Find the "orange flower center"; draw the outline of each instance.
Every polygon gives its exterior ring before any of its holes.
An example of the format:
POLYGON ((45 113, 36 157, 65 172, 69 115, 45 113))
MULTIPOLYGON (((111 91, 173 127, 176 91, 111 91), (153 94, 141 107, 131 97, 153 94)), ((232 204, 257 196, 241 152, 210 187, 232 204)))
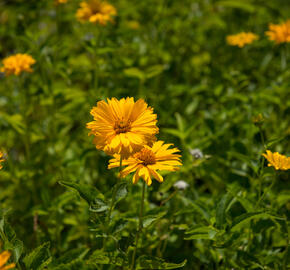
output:
POLYGON ((125 121, 122 119, 120 120, 115 121, 114 129, 116 133, 117 134, 129 132, 131 129, 131 122, 130 120, 126 121, 125 121))
POLYGON ((142 164, 146 166, 147 165, 152 165, 156 163, 155 154, 151 150, 146 148, 142 148, 140 152, 138 152, 133 156, 136 158, 142 161, 142 164))

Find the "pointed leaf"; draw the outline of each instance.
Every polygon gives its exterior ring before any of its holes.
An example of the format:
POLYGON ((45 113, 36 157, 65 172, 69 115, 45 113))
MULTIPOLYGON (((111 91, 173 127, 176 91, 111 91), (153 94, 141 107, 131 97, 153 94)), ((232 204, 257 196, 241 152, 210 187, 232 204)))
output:
POLYGON ((178 264, 174 263, 165 262, 164 260, 160 258, 144 255, 140 257, 139 257, 137 261, 137 264, 136 269, 175 269, 183 267, 186 264, 187 260, 185 260, 181 263, 178 264))
POLYGON ((32 270, 40 270, 47 266, 50 262, 51 260, 49 248, 51 243, 47 242, 43 244, 35 249, 23 259, 25 265, 27 269, 32 270))
POLYGON ((64 186, 72 188, 79 192, 80 196, 85 200, 89 203, 88 204, 94 203, 95 199, 98 198, 103 198, 103 196, 95 187, 84 184, 74 183, 76 182, 64 181, 60 181, 59 183, 64 186))

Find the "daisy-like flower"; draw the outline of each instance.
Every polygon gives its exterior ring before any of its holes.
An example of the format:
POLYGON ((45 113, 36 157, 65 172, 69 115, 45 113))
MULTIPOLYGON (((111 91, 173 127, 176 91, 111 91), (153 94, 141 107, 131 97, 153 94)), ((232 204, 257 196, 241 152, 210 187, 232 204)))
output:
MULTIPOLYGON (((177 148, 173 148, 169 149, 172 144, 166 144, 162 141, 155 141, 152 147, 148 146, 144 146, 140 151, 131 156, 127 159, 123 160, 122 165, 128 166, 121 171, 121 177, 125 177, 132 172, 135 172, 133 179, 133 184, 137 183, 140 177, 143 178, 147 185, 150 186, 152 183, 152 177, 161 183, 163 181, 163 177, 156 171, 160 170, 173 171, 177 171, 182 164, 180 159, 181 155, 175 153, 181 152, 177 148)), ((120 156, 116 156, 112 159, 111 159, 108 167, 109 169, 118 167, 120 164, 120 156)))
POLYGON ((290 19, 285 22, 280 24, 270 24, 269 27, 269 31, 267 31, 265 32, 269 39, 270 40, 271 40, 278 44, 283 43, 289 43, 290 41, 290 19))
POLYGON ((32 65, 36 62, 30 55, 26 54, 18 54, 7 57, 3 61, 3 67, 1 68, 0 69, 1 72, 5 72, 5 75, 8 76, 13 74, 18 76, 19 75, 24 71, 29 72, 33 72, 31 65, 32 65))
POLYGON ((267 150, 266 151, 267 154, 261 154, 269 161, 268 166, 272 166, 276 169, 274 170, 286 170, 290 169, 290 157, 287 157, 278 153, 279 152, 272 153, 271 151, 267 150))
POLYGON ((5 266, 5 265, 9 259, 11 255, 9 251, 5 251, 0 254, 0 270, 6 270, 10 269, 15 268, 15 264, 13 263, 5 266))
POLYGON ((246 44, 250 44, 254 41, 259 39, 258 35, 255 34, 250 32, 241 32, 241 33, 233 35, 230 35, 226 37, 227 43, 232 46, 237 46, 241 48, 245 46, 246 44))
POLYGON ((108 21, 109 22, 113 22, 113 18, 117 13, 115 7, 108 3, 104 1, 98 0, 89 0, 80 3, 80 7, 77 11, 76 15, 77 19, 81 22, 85 22, 88 21, 92 23, 97 23, 102 25, 106 25, 108 21))
POLYGON ((103 101, 98 102, 96 107, 92 107, 91 114, 94 118, 94 121, 87 123, 87 128, 91 130, 90 134, 95 136, 94 141, 96 148, 105 152, 110 155, 119 154, 124 158, 128 158, 132 154, 140 150, 145 145, 151 144, 156 140, 155 135, 160 131, 156 125, 157 121, 157 116, 153 113, 153 109, 147 105, 143 99, 140 99, 135 102, 133 97, 119 100, 115 98, 107 99, 107 102, 103 101))
POLYGON ((3 154, 0 150, 0 171, 3 167, 1 163, 4 162, 3 155, 3 154))

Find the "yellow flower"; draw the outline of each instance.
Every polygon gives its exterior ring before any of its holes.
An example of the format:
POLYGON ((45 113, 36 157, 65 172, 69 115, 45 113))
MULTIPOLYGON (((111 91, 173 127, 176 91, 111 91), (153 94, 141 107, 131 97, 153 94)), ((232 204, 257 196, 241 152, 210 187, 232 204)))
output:
POLYGON ((272 153, 271 151, 267 150, 266 151, 267 154, 261 154, 269 161, 268 166, 272 166, 277 170, 286 170, 290 169, 290 157, 287 157, 278 153, 279 152, 272 153))
POLYGON ((115 7, 108 3, 104 1, 98 0, 88 0, 86 3, 85 1, 80 3, 80 7, 77 11, 76 15, 78 20, 82 22, 84 22, 88 21, 92 23, 97 23, 102 25, 106 25, 108 21, 109 22, 113 22, 113 18, 117 13, 115 7))
POLYGON ((269 39, 270 40, 274 41, 278 44, 288 42, 290 42, 290 19, 285 22, 280 24, 270 24, 269 27, 269 31, 267 31, 265 32, 269 39))
MULTIPOLYGON (((180 159, 181 155, 175 153, 180 152, 177 148, 167 149, 173 144, 166 144, 162 141, 158 141, 153 143, 153 147, 148 146, 144 146, 141 150, 128 158, 122 161, 122 165, 128 166, 121 171, 121 177, 125 177, 130 173, 136 171, 133 177, 133 183, 136 184, 140 177, 143 178, 147 185, 150 186, 152 182, 151 176, 160 182, 163 182, 163 177, 156 170, 177 171, 182 164, 180 159)), ((113 159, 110 160, 109 169, 117 167, 120 165, 120 157, 116 155, 113 159)))
POLYGON ((107 104, 104 100, 97 103, 97 107, 93 107, 90 114, 94 117, 94 121, 87 123, 87 128, 91 130, 89 135, 93 134, 95 137, 94 141, 96 148, 105 151, 108 155, 120 154, 124 159, 141 149, 143 145, 149 144, 156 140, 155 137, 159 130, 156 125, 157 121, 157 116, 153 112, 153 108, 149 107, 142 98, 134 102, 134 98, 127 97, 126 99, 117 100, 117 98, 107 99, 107 104))
POLYGON ((55 0, 55 4, 63 4, 67 3, 67 0, 55 0))
POLYGON ((5 251, 1 253, 0 256, 0 270, 7 270, 15 267, 15 264, 14 263, 4 266, 7 262, 9 259, 11 255, 10 252, 6 251, 5 251))
POLYGON ((8 57, 3 60, 3 65, 4 65, 0 70, 1 72, 5 72, 6 76, 13 75, 11 74, 18 75, 24 71, 29 72, 33 72, 32 68, 31 70, 31 65, 32 65, 36 62, 30 55, 24 54, 17 54, 8 57))
POLYGON ((4 168, 3 167, 1 163, 4 162, 3 155, 3 154, 0 150, 0 169, 4 168))
POLYGON ((246 44, 250 44, 254 41, 259 39, 258 35, 255 34, 250 32, 241 32, 241 33, 234 35, 230 35, 226 37, 227 42, 228 44, 233 46, 237 46, 241 48, 245 46, 246 44))

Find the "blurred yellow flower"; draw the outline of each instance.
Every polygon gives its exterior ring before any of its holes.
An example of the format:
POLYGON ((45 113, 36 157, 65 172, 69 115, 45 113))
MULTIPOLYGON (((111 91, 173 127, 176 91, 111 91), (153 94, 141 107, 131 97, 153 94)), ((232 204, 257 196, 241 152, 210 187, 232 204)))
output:
POLYGON ((0 169, 4 168, 3 167, 1 163, 4 162, 3 155, 3 154, 0 150, 0 169))
POLYGON ((67 3, 67 0, 55 0, 55 4, 63 4, 67 3))
MULTIPOLYGON (((177 148, 167 149, 173 144, 166 144, 162 141, 155 141, 152 147, 146 145, 138 152, 126 159, 122 161, 122 165, 128 166, 121 171, 121 177, 125 177, 130 173, 136 171, 133 177, 133 183, 136 184, 140 177, 143 178, 147 185, 150 186, 152 182, 151 176, 160 182, 163 182, 163 177, 156 170, 177 171, 182 164, 180 159, 181 155, 175 153, 181 152, 177 148)), ((110 160, 109 169, 118 167, 120 164, 120 158, 117 154, 113 159, 110 160)))
POLYGON ((267 154, 261 154, 269 161, 268 166, 272 166, 277 170, 286 170, 290 169, 290 157, 287 157, 278 153, 279 152, 272 153, 271 151, 267 150, 266 151, 267 154))
POLYGON ((140 27, 140 25, 138 21, 132 20, 131 21, 127 21, 127 24, 128 28, 135 30, 139 29, 140 27))
POLYGON ((269 27, 269 31, 267 31, 265 32, 269 39, 270 40, 274 41, 278 44, 283 43, 290 42, 290 19, 285 22, 280 24, 270 24, 269 27))
POLYGON ((128 158, 131 154, 140 150, 143 146, 151 143, 156 140, 155 135, 160 131, 156 125, 157 121, 157 116, 153 112, 153 108, 149 107, 142 98, 134 102, 134 98, 127 97, 126 99, 117 100, 117 98, 107 99, 107 104, 104 100, 97 103, 97 107, 93 107, 90 114, 94 117, 94 121, 87 123, 87 128, 91 130, 90 134, 95 136, 94 141, 96 148, 105 151, 108 155, 120 154, 124 158, 128 158))
POLYGON ((259 39, 258 35, 255 34, 250 32, 241 32, 241 33, 234 35, 230 35, 226 37, 227 42, 228 44, 233 46, 237 46, 241 48, 245 46, 246 44, 250 44, 254 41, 259 39))
POLYGON ((4 266, 7 262, 9 259, 11 255, 10 252, 6 251, 5 251, 1 253, 0 256, 0 270, 7 270, 13 268, 15 268, 15 264, 14 263, 4 266))
POLYGON ((18 75, 22 72, 24 71, 29 72, 33 72, 32 68, 31 70, 31 65, 32 65, 36 62, 30 55, 26 54, 17 54, 8 57, 3 60, 3 67, 1 68, 0 69, 1 72, 5 72, 5 75, 8 76, 14 74, 14 75, 18 75))
POLYGON ((88 21, 92 23, 97 23, 102 25, 106 25, 108 21, 109 22, 113 22, 113 18, 117 13, 115 7, 108 3, 104 1, 98 0, 88 0, 86 3, 85 1, 80 3, 80 7, 77 11, 76 15, 78 20, 82 22, 84 22, 88 21))

